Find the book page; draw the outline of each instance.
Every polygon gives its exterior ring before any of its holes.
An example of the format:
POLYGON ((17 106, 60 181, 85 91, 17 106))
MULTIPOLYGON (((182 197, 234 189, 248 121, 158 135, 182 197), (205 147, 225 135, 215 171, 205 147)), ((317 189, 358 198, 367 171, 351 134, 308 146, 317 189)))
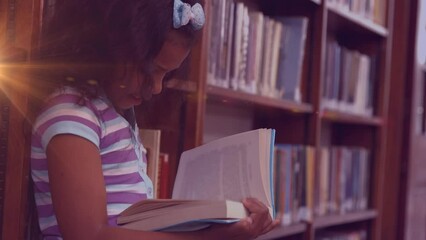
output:
POLYGON ((187 151, 182 154, 176 179, 173 194, 173 199, 207 199, 214 200, 227 199, 236 201, 240 201, 246 197, 254 197, 265 203, 270 208, 272 204, 270 198, 270 189, 265 189, 265 186, 270 186, 269 182, 264 185, 263 181, 269 181, 269 156, 264 153, 269 152, 270 146, 270 134, 259 134, 263 131, 271 131, 266 129, 260 129, 239 134, 213 141, 202 146, 187 151), (268 142, 268 146, 264 146, 264 142, 268 142), (267 139, 263 139, 259 136, 267 137, 267 139), (261 150, 261 148, 268 148, 261 150))

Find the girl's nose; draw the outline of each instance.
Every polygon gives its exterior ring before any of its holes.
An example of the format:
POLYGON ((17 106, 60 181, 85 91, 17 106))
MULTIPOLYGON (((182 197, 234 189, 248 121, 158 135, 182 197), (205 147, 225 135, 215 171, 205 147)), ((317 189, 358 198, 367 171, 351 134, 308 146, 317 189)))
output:
POLYGON ((163 80, 165 75, 163 74, 159 74, 155 76, 154 77, 153 79, 152 94, 157 94, 161 93, 163 85, 163 80))

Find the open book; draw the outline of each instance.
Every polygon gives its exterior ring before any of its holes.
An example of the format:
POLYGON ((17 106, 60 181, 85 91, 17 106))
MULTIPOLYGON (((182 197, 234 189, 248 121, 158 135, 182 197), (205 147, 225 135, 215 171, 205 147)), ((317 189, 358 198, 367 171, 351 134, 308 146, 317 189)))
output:
POLYGON ((181 156, 173 192, 172 199, 144 200, 133 205, 121 213, 118 219, 118 224, 126 228, 149 231, 159 230, 166 231, 184 231, 200 229, 212 223, 232 223, 248 215, 241 201, 245 197, 253 197, 258 199, 268 206, 272 219, 275 213, 273 199, 273 150, 275 135, 275 130, 269 129, 258 129, 226 137, 213 141, 201 146, 184 152, 181 156))

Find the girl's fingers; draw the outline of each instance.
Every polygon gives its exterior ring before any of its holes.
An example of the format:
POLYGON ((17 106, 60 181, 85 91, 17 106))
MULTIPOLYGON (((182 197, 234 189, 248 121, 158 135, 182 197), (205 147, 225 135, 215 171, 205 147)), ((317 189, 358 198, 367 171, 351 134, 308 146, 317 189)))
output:
POLYGON ((252 213, 257 213, 262 212, 265 208, 267 211, 267 208, 263 203, 258 200, 254 198, 245 198, 244 200, 243 198, 243 203, 246 208, 252 213))
POLYGON ((252 198, 248 198, 243 200, 243 203, 250 213, 250 215, 256 218, 261 218, 258 220, 262 221, 266 221, 269 217, 270 218, 269 214, 269 210, 263 203, 256 199, 252 198))
POLYGON ((251 226, 251 231, 255 236, 265 233, 265 229, 270 229, 269 225, 273 224, 272 223, 272 220, 269 213, 269 209, 260 201, 257 199, 251 198, 247 198, 243 200, 243 203, 250 213, 249 217, 251 218, 253 223, 251 226))
POLYGON ((245 225, 252 236, 256 237, 264 234, 270 231, 281 223, 279 216, 276 220, 272 220, 270 215, 269 210, 262 202, 257 199, 253 198, 247 198, 243 200, 243 205, 247 208, 250 213, 249 217, 245 221, 245 225))
POLYGON ((276 227, 279 226, 281 221, 278 219, 274 219, 276 220, 272 221, 272 223, 267 226, 266 227, 261 234, 262 235, 270 231, 276 227))

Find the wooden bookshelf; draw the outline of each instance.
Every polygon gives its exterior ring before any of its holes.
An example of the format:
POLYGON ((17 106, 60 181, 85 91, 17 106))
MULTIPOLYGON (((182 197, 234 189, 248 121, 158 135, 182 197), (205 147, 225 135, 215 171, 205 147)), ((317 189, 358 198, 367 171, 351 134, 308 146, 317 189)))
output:
MULTIPOLYGON (((258 239, 315 240, 315 232, 331 227, 349 226, 353 223, 364 222, 370 232, 368 240, 382 240, 382 233, 388 230, 382 226, 386 204, 384 200, 384 170, 393 166, 387 160, 386 149, 395 149, 399 147, 400 142, 388 146, 387 128, 390 118, 388 112, 390 99, 389 90, 391 46, 394 37, 392 21, 395 0, 382 0, 387 2, 387 24, 383 26, 352 12, 329 4, 327 0, 269 0, 235 0, 247 5, 249 9, 258 11, 271 18, 301 16, 308 18, 308 22, 300 86, 303 102, 277 99, 208 85, 209 67, 209 56, 212 51, 210 31, 215 21, 208 22, 198 43, 191 55, 190 71, 186 80, 171 79, 164 87, 172 90, 162 95, 163 99, 153 113, 141 116, 137 121, 140 127, 146 128, 159 126, 165 139, 161 143, 169 145, 165 150, 170 156, 172 177, 177 168, 179 156, 182 151, 200 145, 206 121, 207 105, 212 101, 224 108, 239 106, 248 106, 256 109, 252 114, 253 127, 272 127, 279 131, 277 143, 310 146, 315 150, 315 161, 322 161, 319 151, 323 146, 350 144, 357 146, 365 146, 371 153, 371 173, 368 184, 370 185, 368 210, 348 213, 343 215, 330 215, 314 218, 312 223, 296 223, 278 228, 258 239), (335 38, 341 40, 342 46, 370 55, 375 55, 379 60, 375 67, 373 117, 366 117, 341 111, 322 109, 327 53, 327 38, 335 38)), ((27 156, 22 156, 23 152, 29 151, 29 145, 16 132, 13 139, 9 141, 8 162, 7 168, 14 170, 6 175, 14 179, 20 178, 15 182, 22 188, 23 196, 5 196, 3 222, 2 239, 24 239, 26 214, 26 197, 28 165, 27 156), (9 219, 20 219, 13 222, 9 219), (19 147, 26 143, 26 147, 19 147)), ((38 46, 43 0, 24 1, 17 5, 17 16, 27 16, 18 21, 16 46, 23 46, 30 53, 38 46), (31 35, 24 31, 32 26, 31 35)), ((24 118, 19 115, 17 109, 12 109, 19 121, 9 121, 18 130, 24 118)), ((29 96, 25 96, 19 101, 21 110, 31 105, 27 100, 29 96)), ((395 76, 400 72, 396 63, 394 70, 395 76)), ((2 1, 0 7, 7 8, 6 1, 2 1)), ((8 189, 15 189, 9 180, 8 189)), ((0 33, 5 33, 5 27, 0 27, 0 33)), ((206 4, 217 1, 225 0, 208 0, 206 4)), ((394 116, 405 116, 401 111, 394 116)), ((391 105, 398 109, 404 107, 399 105, 391 105)), ((211 8, 206 7, 208 17, 211 8)), ((314 196, 313 189, 307 195, 314 196)), ((3 13, 0 20, 7 19, 3 13)), ((402 156, 398 151, 394 156, 402 156)), ((401 34, 400 38, 405 39, 405 35, 401 34)), ((404 95, 400 94, 400 99, 404 99, 404 95)), ((399 214, 393 214, 394 219, 399 214)))
POLYGON ((376 218, 378 214, 376 210, 369 210, 365 211, 351 213, 348 213, 340 215, 332 215, 315 218, 312 224, 314 229, 326 228, 327 227, 340 225, 358 222, 363 221, 372 220, 376 218))
MULTIPOLYGON (((259 111, 255 111, 256 127, 275 127, 284 137, 289 128, 293 131, 302 132, 297 137, 281 138, 282 143, 309 145, 318 149, 325 145, 332 147, 334 143, 340 146, 362 146, 371 153, 371 177, 368 210, 353 212, 342 215, 331 215, 313 219, 312 227, 313 233, 309 233, 308 224, 301 223, 285 227, 281 227, 259 239, 287 239, 314 240, 315 232, 327 228, 359 222, 366 222, 372 230, 372 235, 367 239, 376 240, 380 239, 380 210, 383 204, 381 199, 380 190, 383 183, 380 179, 383 175, 381 168, 385 160, 382 149, 386 140, 385 133, 386 114, 388 98, 387 91, 389 66, 386 61, 391 40, 391 30, 389 26, 383 26, 357 14, 330 4, 326 1, 308 0, 309 4, 300 4, 300 1, 291 0, 285 1, 272 1, 244 0, 250 8, 274 16, 306 16, 309 20, 309 24, 303 66, 302 94, 306 103, 275 99, 214 86, 207 84, 200 91, 202 101, 201 105, 205 105, 210 102, 223 103, 217 105, 226 108, 230 106, 254 106, 259 111), (334 38, 344 47, 368 56, 374 56, 379 59, 380 64, 374 65, 375 77, 373 105, 375 115, 370 117, 337 110, 323 109, 322 88, 325 79, 327 48, 327 38, 334 38), (303 113, 302 117, 294 117, 287 113, 303 113)), ((206 82, 206 73, 200 81, 206 82)), ((393 1, 387 1, 387 5, 392 5, 393 1)), ((210 111, 205 106, 203 111, 210 111)), ((321 161, 319 154, 316 160, 321 161)), ((203 54, 210 54, 207 50, 203 54)), ((203 121, 203 117, 198 118, 203 121)))
MULTIPOLYGON (((331 147, 335 146, 362 147, 370 153, 371 170, 367 210, 357 211, 342 215, 328 215, 314 219, 311 225, 306 223, 297 223, 279 228, 258 239, 282 239, 313 240, 316 232, 325 228, 351 225, 352 223, 365 222, 371 231, 368 240, 380 240, 380 232, 381 210, 383 206, 381 191, 383 173, 382 166, 386 163, 383 151, 386 138, 386 133, 385 129, 388 94, 386 90, 388 88, 389 64, 386 60, 389 56, 389 48, 391 41, 391 26, 383 26, 357 14, 328 3, 330 1, 309 0, 300 2, 296 0, 280 1, 243 0, 249 9, 259 11, 273 18, 283 16, 303 16, 307 18, 309 23, 306 37, 305 56, 302 69, 301 86, 304 103, 266 97, 214 86, 207 82, 207 78, 211 79, 210 62, 198 64, 195 68, 203 68, 205 72, 190 80, 195 82, 199 81, 198 100, 197 105, 203 113, 211 110, 207 105, 212 102, 218 107, 233 109, 240 106, 257 109, 252 112, 256 127, 271 127, 276 128, 279 134, 278 143, 312 146, 316 149, 320 149, 324 146, 331 147), (325 75, 327 67, 327 46, 329 37, 335 39, 341 46, 369 57, 373 56, 378 59, 378 64, 374 66, 374 77, 367 81, 374 81, 372 102, 374 116, 365 116, 337 110, 323 109, 323 85, 326 80, 325 75), (302 113, 293 115, 288 113, 302 113)), ((217 39, 208 42, 212 37, 207 29, 205 36, 207 43, 203 42, 198 58, 209 56, 210 50, 218 48, 209 44, 216 43, 217 39)), ((201 125, 205 120, 205 115, 188 114, 187 119, 197 119, 201 125)), ((392 8, 393 0, 386 0, 390 12, 392 8)), ((322 161, 319 152, 314 160, 322 161)), ((312 191, 307 195, 314 195, 312 191)))
POLYGON ((266 240, 279 238, 296 235, 299 234, 304 234, 307 229, 307 224, 305 223, 298 223, 300 224, 295 224, 287 226, 280 226, 268 233, 256 239, 259 240, 266 240))

